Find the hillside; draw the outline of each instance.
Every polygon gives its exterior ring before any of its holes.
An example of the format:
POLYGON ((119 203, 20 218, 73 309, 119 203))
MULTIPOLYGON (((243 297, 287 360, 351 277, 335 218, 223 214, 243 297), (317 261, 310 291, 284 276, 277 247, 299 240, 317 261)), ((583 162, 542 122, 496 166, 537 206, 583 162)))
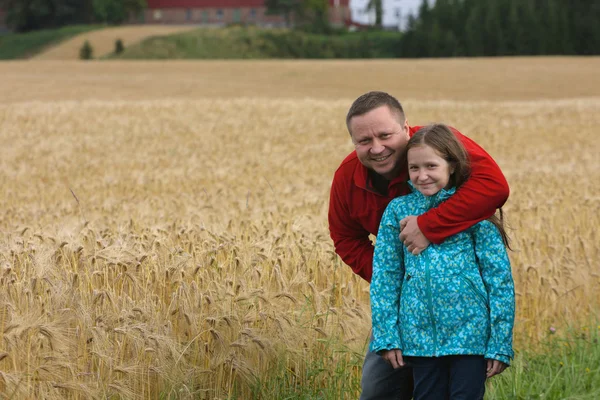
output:
POLYGON ((130 26, 111 27, 91 32, 87 32, 74 37, 51 48, 35 56, 34 59, 47 60, 74 60, 79 58, 79 51, 84 42, 88 39, 94 50, 94 57, 97 58, 107 55, 114 51, 115 43, 116 39, 121 39, 126 47, 139 42, 150 37, 159 36, 164 36, 192 30, 196 28, 195 26, 136 25, 130 26))
POLYGON ((401 34, 394 32, 371 32, 341 33, 330 35, 315 34, 284 29, 262 29, 254 27, 245 27, 234 26, 221 29, 200 29, 166 37, 152 37, 128 48, 120 55, 110 57, 121 59, 236 59, 283 58, 287 59, 304 58, 312 59, 329 58, 394 58, 399 56, 401 34))

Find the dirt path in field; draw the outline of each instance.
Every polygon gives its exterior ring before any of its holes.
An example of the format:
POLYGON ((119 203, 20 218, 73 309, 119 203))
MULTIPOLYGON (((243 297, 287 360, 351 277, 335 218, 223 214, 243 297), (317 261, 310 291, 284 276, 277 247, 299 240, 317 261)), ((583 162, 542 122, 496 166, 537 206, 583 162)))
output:
POLYGON ((81 34, 47 50, 32 58, 42 60, 74 60, 79 59, 79 51, 85 40, 89 41, 93 48, 93 54, 94 58, 98 58, 108 54, 114 51, 116 39, 121 39, 126 47, 152 36, 163 36, 178 33, 195 29, 195 26, 185 25, 186 26, 178 25, 171 26, 161 25, 145 25, 141 26, 132 26, 112 27, 81 34))

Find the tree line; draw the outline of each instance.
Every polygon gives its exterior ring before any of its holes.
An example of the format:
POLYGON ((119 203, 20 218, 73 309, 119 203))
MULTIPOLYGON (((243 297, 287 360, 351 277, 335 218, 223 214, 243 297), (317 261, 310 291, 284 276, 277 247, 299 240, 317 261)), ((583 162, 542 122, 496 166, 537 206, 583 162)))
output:
POLYGON ((119 24, 125 21, 132 15, 137 15, 147 7, 146 0, 0 0, 0 7, 6 11, 6 23, 9 27, 17 32, 25 32, 43 29, 57 28, 67 25, 97 23, 119 24))
MULTIPOLYGON (((514 55, 600 55, 600 0, 422 0, 418 14, 410 18, 407 30, 392 38, 387 32, 377 47, 382 49, 382 53, 377 52, 370 56, 399 57, 507 56, 514 55)), ((99 23, 118 24, 139 13, 146 8, 146 0, 0 0, 0 7, 6 11, 6 21, 8 26, 18 32, 52 28, 75 24, 99 23)), ((269 13, 283 15, 290 25, 299 31, 330 35, 344 33, 339 29, 333 29, 328 23, 328 0, 264 0, 269 13)), ((376 12, 378 25, 372 28, 376 31, 380 28, 382 17, 382 0, 369 0, 367 7, 376 12)), ((377 36, 371 35, 364 41, 366 46, 373 47, 377 36)))
MULTIPOLYGON (((407 29, 396 42, 395 48, 386 50, 386 54, 392 54, 396 57, 440 57, 475 56, 544 55, 548 54, 583 55, 600 54, 600 0, 422 0, 418 15, 410 17, 407 29)), ((284 15, 287 21, 292 21, 296 29, 317 33, 340 33, 327 26, 326 14, 327 0, 264 0, 269 13, 284 15)), ((383 0, 369 0, 366 9, 374 12, 376 18, 374 30, 382 29, 383 0)))
POLYGON ((405 57, 499 56, 522 55, 589 55, 600 54, 600 0, 436 0, 434 5, 431 1, 423 0, 417 16, 409 20, 408 29, 404 34, 401 41, 402 48, 399 55, 405 57))

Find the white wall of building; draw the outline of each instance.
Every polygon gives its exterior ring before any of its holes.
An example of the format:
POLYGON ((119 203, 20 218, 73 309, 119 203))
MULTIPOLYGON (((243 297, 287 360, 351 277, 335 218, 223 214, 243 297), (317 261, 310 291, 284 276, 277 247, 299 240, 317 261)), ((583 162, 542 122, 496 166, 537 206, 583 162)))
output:
MULTIPOLYGON (((383 0, 383 26, 387 28, 396 28, 402 30, 406 28, 409 15, 416 15, 423 0, 383 0)), ((375 24, 375 15, 374 11, 368 12, 365 11, 369 0, 350 0, 351 17, 354 22, 371 25, 375 24)), ((434 2, 434 0, 429 0, 430 7, 434 2)))

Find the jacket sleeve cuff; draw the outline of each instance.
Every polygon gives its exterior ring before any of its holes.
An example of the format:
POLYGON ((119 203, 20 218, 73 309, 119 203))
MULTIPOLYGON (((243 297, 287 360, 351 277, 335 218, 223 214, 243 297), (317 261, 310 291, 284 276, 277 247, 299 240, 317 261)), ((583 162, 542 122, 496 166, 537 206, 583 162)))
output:
POLYGON ((511 357, 507 355, 503 354, 495 353, 486 353, 484 357, 487 359, 492 359, 500 361, 508 365, 510 365, 511 357))
POLYGON ((387 338, 383 338, 379 340, 374 340, 371 342, 369 350, 375 353, 379 353, 380 351, 387 350, 398 349, 403 350, 399 340, 394 340, 388 336, 387 338))

